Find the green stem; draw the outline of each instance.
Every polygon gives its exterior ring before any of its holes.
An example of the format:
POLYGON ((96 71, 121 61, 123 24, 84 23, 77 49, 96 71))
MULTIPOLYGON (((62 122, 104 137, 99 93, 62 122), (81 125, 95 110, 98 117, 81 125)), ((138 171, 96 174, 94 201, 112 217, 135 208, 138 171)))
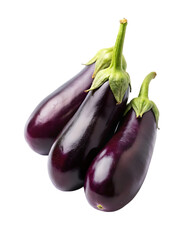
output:
POLYGON ((155 78, 156 74, 155 72, 152 72, 146 76, 141 86, 140 91, 138 97, 143 97, 148 98, 148 94, 149 84, 151 80, 155 78))
POLYGON ((91 91, 97 89, 103 85, 106 81, 109 81, 109 85, 112 92, 116 100, 117 104, 121 103, 124 96, 130 85, 130 79, 129 74, 125 71, 124 62, 124 58, 122 54, 125 35, 126 25, 127 27, 127 20, 123 18, 120 22, 120 26, 115 45, 112 54, 111 52, 112 58, 111 63, 109 67, 105 69, 99 71, 95 77, 93 82, 91 86, 86 92, 91 91))
POLYGON ((142 118, 143 114, 151 110, 154 114, 156 120, 157 128, 158 128, 159 111, 155 103, 152 101, 148 99, 148 94, 149 84, 152 79, 155 78, 156 74, 155 72, 152 72, 146 76, 142 83, 138 97, 131 100, 126 109, 125 114, 126 115, 129 110, 133 108, 136 114, 136 117, 138 117, 142 118))
POLYGON ((113 67, 117 69, 122 69, 122 54, 124 41, 126 29, 127 24, 127 20, 126 19, 122 19, 121 21, 120 19, 120 26, 118 34, 114 48, 113 52, 112 59, 110 67, 113 67))

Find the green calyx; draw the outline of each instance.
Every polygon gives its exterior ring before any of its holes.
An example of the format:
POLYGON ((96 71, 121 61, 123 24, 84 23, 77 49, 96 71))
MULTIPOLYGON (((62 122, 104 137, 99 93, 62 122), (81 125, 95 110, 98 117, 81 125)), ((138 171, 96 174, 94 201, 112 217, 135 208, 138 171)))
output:
MULTIPOLYGON (((106 48, 99 50, 93 58, 87 63, 84 65, 90 65, 94 63, 95 63, 95 67, 94 72, 92 78, 95 78, 96 74, 101 70, 109 67, 111 63, 113 51, 114 47, 110 47, 112 48, 106 48)), ((122 57, 122 67, 125 71, 127 67, 127 65, 126 61, 123 55, 122 57)))
POLYGON ((136 98, 132 99, 130 103, 128 105, 125 114, 132 108, 133 108, 135 112, 137 117, 142 117, 144 113, 149 112, 147 111, 152 110, 154 114, 156 121, 157 127, 158 129, 159 111, 157 107, 154 102, 148 99, 148 90, 150 81, 155 78, 156 74, 155 72, 151 72, 151 73, 147 75, 142 84, 140 89, 139 96, 136 98))
POLYGON ((127 23, 127 21, 128 20, 124 19, 120 21, 120 26, 119 31, 114 48, 112 49, 111 58, 111 62, 109 67, 105 69, 100 70, 95 77, 95 78, 90 89, 86 90, 86 92, 97 89, 98 88, 107 81, 109 81, 109 84, 115 98, 117 102, 117 105, 121 103, 126 91, 130 85, 130 79, 129 75, 125 70, 125 66, 123 60, 124 59, 122 53, 125 34, 127 23))

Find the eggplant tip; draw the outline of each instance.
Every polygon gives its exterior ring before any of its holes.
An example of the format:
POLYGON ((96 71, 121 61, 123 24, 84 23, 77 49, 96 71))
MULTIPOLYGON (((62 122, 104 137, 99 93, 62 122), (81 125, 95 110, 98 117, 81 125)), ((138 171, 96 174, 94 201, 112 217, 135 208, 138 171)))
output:
POLYGON ((97 208, 101 210, 103 209, 103 206, 100 204, 99 205, 98 203, 97 208))
POLYGON ((127 19, 124 18, 120 20, 120 23, 123 24, 127 23, 127 19))

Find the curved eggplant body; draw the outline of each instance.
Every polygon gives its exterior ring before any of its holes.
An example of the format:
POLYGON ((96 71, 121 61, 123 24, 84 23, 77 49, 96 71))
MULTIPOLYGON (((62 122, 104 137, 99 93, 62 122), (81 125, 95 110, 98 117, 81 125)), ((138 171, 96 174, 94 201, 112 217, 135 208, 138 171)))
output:
POLYGON ((94 71, 95 64, 91 64, 93 65, 86 66, 80 73, 57 89, 43 100, 36 108, 31 115, 28 120, 25 127, 25 136, 26 140, 32 149, 36 152, 43 155, 48 155, 48 154, 53 143, 63 128, 72 117, 75 113, 87 95, 84 91, 90 87, 93 80, 92 75, 94 71))
POLYGON ((112 93, 108 82, 105 82, 98 90, 89 92, 84 101, 76 113, 62 132, 52 147, 49 155, 48 168, 50 177, 53 183, 58 189, 68 191, 77 189, 83 186, 86 172, 91 162, 105 144, 114 133, 115 129, 120 118, 124 113, 128 96, 128 89, 121 104, 117 105, 113 94, 112 93))
POLYGON ((114 211, 120 209, 132 200, 135 196, 143 183, 147 173, 154 147, 156 136, 156 123, 154 115, 151 110, 144 114, 142 118, 136 118, 135 110, 131 109, 120 124, 116 133, 99 154, 95 158, 87 172, 85 183, 85 190, 86 198, 93 207, 105 211, 114 211))

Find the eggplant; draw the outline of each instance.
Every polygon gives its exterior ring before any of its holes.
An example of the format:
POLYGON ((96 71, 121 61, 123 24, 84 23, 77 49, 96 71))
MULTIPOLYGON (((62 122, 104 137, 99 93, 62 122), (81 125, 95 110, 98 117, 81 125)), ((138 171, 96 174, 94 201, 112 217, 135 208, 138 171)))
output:
POLYGON ((156 75, 156 73, 152 72, 144 79, 140 92, 139 97, 132 100, 128 105, 125 116, 122 119, 119 124, 115 134, 95 158, 88 170, 85 181, 84 189, 87 200, 96 209, 109 212, 110 211, 115 211, 122 208, 133 199, 141 187, 146 176, 152 156, 155 143, 158 124, 159 112, 155 104, 148 99, 148 89, 149 83, 156 75))
MULTIPOLYGON (((83 70, 70 80, 61 86, 49 95, 43 100, 37 106, 30 116, 25 126, 24 134, 27 142, 32 149, 36 152, 43 155, 48 155, 51 147, 59 134, 69 121, 75 113, 85 98, 87 93, 84 91, 90 87, 96 74, 101 70, 108 67, 111 62, 113 47, 109 48, 101 49, 86 65, 83 70)), ((126 62, 123 56, 122 62, 123 69, 126 69, 126 62)))
POLYGON ((84 181, 86 174, 86 172, 91 162, 105 144, 114 133, 120 118, 123 114, 126 108, 130 83, 129 74, 122 69, 122 53, 123 45, 127 23, 128 22, 124 19, 120 21, 120 27, 112 56, 112 60, 109 67, 98 72, 93 82, 88 94, 76 113, 58 137, 50 150, 48 162, 48 170, 50 178, 55 187, 63 191, 70 191, 78 189, 84 185, 84 181))

